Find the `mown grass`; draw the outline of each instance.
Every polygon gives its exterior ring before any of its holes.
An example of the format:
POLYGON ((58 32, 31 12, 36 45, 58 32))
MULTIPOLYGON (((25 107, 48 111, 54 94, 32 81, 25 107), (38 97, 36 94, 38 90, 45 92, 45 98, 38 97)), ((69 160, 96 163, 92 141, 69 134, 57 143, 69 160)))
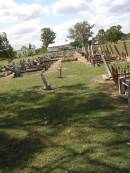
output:
POLYGON ((115 100, 107 93, 102 85, 95 83, 93 79, 97 75, 104 73, 104 68, 102 67, 93 68, 79 63, 64 63, 64 78, 59 80, 57 72, 47 75, 48 80, 53 85, 55 89, 51 91, 45 91, 41 89, 42 83, 39 74, 28 76, 22 78, 9 80, 5 79, 0 79, 0 169, 2 173, 67 173, 130 173, 130 149, 127 144, 130 140, 130 118, 128 110, 125 110, 115 103, 115 100))

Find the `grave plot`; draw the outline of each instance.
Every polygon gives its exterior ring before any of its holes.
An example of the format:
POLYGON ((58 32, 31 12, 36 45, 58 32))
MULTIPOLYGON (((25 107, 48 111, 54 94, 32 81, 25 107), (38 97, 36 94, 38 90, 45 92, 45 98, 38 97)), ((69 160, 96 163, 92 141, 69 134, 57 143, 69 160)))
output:
POLYGON ((86 58, 86 61, 90 62, 94 67, 97 66, 101 66, 99 65, 104 64, 107 72, 107 76, 104 78, 109 79, 111 79, 111 77, 116 84, 118 88, 119 92, 121 95, 125 95, 128 99, 128 103, 130 103, 130 65, 128 62, 128 53, 127 48, 125 42, 124 45, 124 52, 121 54, 115 44, 114 46, 115 50, 117 53, 117 55, 114 55, 112 50, 110 53, 109 49, 103 49, 105 50, 100 49, 100 54, 98 53, 94 50, 92 45, 90 46, 88 46, 88 50, 86 53, 80 52, 80 54, 86 58), (122 64, 126 63, 125 64, 125 65, 122 64))
POLYGON ((119 91, 120 94, 125 95, 126 95, 128 99, 128 103, 130 103, 130 65, 128 64, 124 66, 120 65, 112 64, 114 65, 109 66, 111 67, 111 71, 112 77, 114 81, 118 87, 119 91))
MULTIPOLYGON (((73 76, 73 79, 69 77, 65 78, 61 81, 57 76, 57 73, 49 73, 47 76, 48 82, 60 87, 52 91, 44 91, 39 90, 42 84, 39 74, 35 74, 21 78, 16 78, 12 80, 0 79, 0 142, 0 169, 3 173, 7 172, 12 173, 16 172, 20 173, 47 172, 51 173, 74 172, 85 173, 86 171, 95 173, 101 170, 101 172, 120 172, 130 172, 130 168, 129 159, 130 147, 126 144, 130 142, 129 137, 130 131, 129 124, 129 110, 120 106, 120 104, 115 104, 115 100, 110 94, 106 92, 102 84, 100 88, 98 83, 94 83, 92 79, 103 74, 104 72, 104 68, 92 67, 79 62, 70 62, 68 63, 63 63, 64 72, 66 76, 73 76), (93 163, 97 163, 94 167, 93 163)), ((108 86, 106 86, 106 90, 108 91, 108 86)))
POLYGON ((111 45, 107 46, 106 44, 106 46, 100 45, 88 45, 88 47, 86 51, 84 52, 80 50, 80 54, 85 57, 87 61, 91 63, 91 64, 95 66, 99 66, 104 63, 102 59, 101 55, 104 55, 104 57, 107 63, 110 63, 118 61, 118 62, 121 61, 121 62, 123 61, 127 61, 129 58, 127 47, 125 41, 123 44, 124 49, 121 53, 119 50, 117 46, 115 45, 113 45, 113 48, 111 45))
POLYGON ((71 49, 73 50, 68 50, 64 51, 54 52, 46 53, 45 55, 37 57, 33 59, 25 59, 21 60, 17 63, 14 62, 13 64, 6 66, 4 66, 0 67, 0 77, 5 77, 11 74, 14 74, 14 77, 20 77, 24 75, 26 73, 30 73, 40 71, 42 70, 47 71, 51 65, 55 62, 60 59, 65 62, 66 61, 73 61, 78 59, 74 57, 75 50, 71 49))

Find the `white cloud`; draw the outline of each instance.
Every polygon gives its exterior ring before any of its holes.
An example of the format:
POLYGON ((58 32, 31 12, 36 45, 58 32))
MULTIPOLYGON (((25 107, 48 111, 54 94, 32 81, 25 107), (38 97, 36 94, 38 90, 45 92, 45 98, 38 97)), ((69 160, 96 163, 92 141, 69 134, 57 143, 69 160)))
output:
POLYGON ((86 1, 84 0, 66 0, 68 1, 64 0, 59 0, 57 1, 51 6, 53 14, 60 15, 69 14, 80 13, 80 12, 88 10, 88 6, 86 1))
MULTIPOLYGON (((92 30, 96 33, 98 30, 98 29, 102 28, 106 29, 113 25, 118 25, 119 23, 122 27, 123 25, 123 31, 126 32, 130 32, 129 30, 130 26, 129 18, 130 18, 130 10, 129 0, 95 0, 89 1, 81 0, 77 0, 71 1, 73 0, 68 1, 64 0, 57 0, 52 6, 53 13, 57 15, 70 15, 71 13, 75 13, 75 16, 78 12, 81 16, 82 14, 82 20, 86 20, 91 24, 95 24, 95 28, 92 30), (84 7, 83 9, 83 5, 84 3, 84 7)), ((63 24, 57 25, 58 26, 54 27, 55 31, 59 34, 57 34, 56 44, 65 43, 65 41, 64 41, 68 33, 68 28, 79 20, 71 20, 69 21, 68 21, 63 24)))
POLYGON ((111 4, 110 10, 111 12, 121 14, 122 12, 125 13, 130 13, 130 1, 128 0, 115 0, 112 2, 112 6, 111 4))
MULTIPOLYGON (((49 13, 49 8, 51 7, 52 12, 48 19, 50 23, 48 27, 50 27, 56 32, 57 36, 55 45, 64 44, 68 34, 68 29, 75 23, 83 20, 87 20, 91 24, 95 24, 94 32, 97 32, 98 29, 103 28, 107 29, 110 26, 119 24, 123 26, 123 32, 129 32, 130 24, 130 9, 129 0, 55 0, 54 2, 50 7, 41 5, 42 0, 33 0, 31 4, 23 3, 19 3, 15 0, 0 0, 0 22, 6 24, 1 27, 5 29, 4 30, 8 35, 9 39, 13 45, 17 45, 27 44, 30 42, 35 43, 38 47, 41 44, 40 39, 41 28, 44 27, 42 23, 41 16, 43 17, 49 13), (55 26, 52 26, 51 21, 56 19, 57 23, 55 26), (67 17, 71 18, 67 21, 64 21, 65 17, 69 18, 67 17), (58 24, 58 16, 56 15, 61 15, 59 18, 60 22, 58 24), (61 22, 62 15, 64 15, 62 24, 61 22), (75 15, 74 20, 71 16, 75 15)), ((4 31, 1 28, 0 32, 4 31)))
POLYGON ((69 20, 63 23, 53 26, 52 28, 57 35, 56 34, 56 39, 54 44, 52 45, 57 45, 64 44, 68 43, 67 40, 69 41, 67 37, 69 33, 68 32, 69 28, 71 27, 76 23, 82 21, 82 19, 78 18, 74 18, 76 19, 69 20))
POLYGON ((95 24, 96 25, 96 29, 102 28, 106 28, 105 29, 113 25, 121 24, 119 25, 123 26, 123 31, 125 32, 129 32, 130 24, 128 21, 130 16, 130 9, 129 0, 93 0, 89 3, 90 11, 88 12, 82 12, 82 14, 91 24, 95 24))
POLYGON ((6 32, 10 41, 10 42, 15 48, 19 48, 21 44, 22 45, 30 43, 28 42, 34 43, 38 45, 40 45, 40 38, 41 28, 43 27, 42 22, 40 18, 45 15, 49 13, 49 8, 40 4, 37 2, 31 4, 23 3, 20 4, 15 1, 17 0, 0 0, 0 22, 8 24, 6 28, 2 27, 2 29, 0 29, 0 32, 6 32))
POLYGON ((40 35, 42 27, 46 27, 42 25, 40 20, 38 19, 32 19, 34 20, 27 21, 20 23, 17 24, 12 26, 5 29, 5 31, 7 34, 11 44, 17 49, 18 49, 23 45, 28 45, 28 43, 33 43, 37 45, 38 46, 40 46, 40 35))
POLYGON ((40 17, 41 15, 45 15, 49 13, 49 8, 47 6, 43 6, 37 3, 28 4, 24 3, 19 4, 14 0, 0 0, 0 21, 3 22, 15 21, 19 22, 20 20, 20 22, 26 20, 34 19, 40 17))
POLYGON ((83 18, 83 20, 88 20, 90 24, 95 24, 96 26, 95 30, 93 31, 97 31, 100 28, 105 28, 105 29, 113 25, 115 25, 119 24, 123 26, 123 30, 126 32, 129 32, 130 24, 128 21, 129 20, 130 12, 130 0, 87 0, 68 0, 70 1, 62 0, 57 0, 53 5, 52 3, 52 8, 53 14, 57 15, 61 15, 80 14, 83 18))

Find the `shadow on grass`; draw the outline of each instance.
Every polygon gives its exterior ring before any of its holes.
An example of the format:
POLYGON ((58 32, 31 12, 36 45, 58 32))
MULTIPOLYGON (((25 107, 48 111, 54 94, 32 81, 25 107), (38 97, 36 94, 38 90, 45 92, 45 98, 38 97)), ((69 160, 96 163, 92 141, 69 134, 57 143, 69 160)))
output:
MULTIPOLYGON (((62 87, 57 90, 53 92, 44 92, 41 94, 33 90, 29 90, 25 92, 20 92, 18 91, 14 93, 0 95, 0 114, 1 112, 0 121, 0 129, 18 129, 27 130, 29 134, 28 136, 22 139, 17 138, 12 138, 4 132, 0 132, 0 141, 2 141, 0 148, 0 168, 4 169, 10 167, 21 167, 28 162, 28 160, 32 158, 34 154, 47 147, 43 141, 41 141, 41 137, 36 134, 31 134, 30 130, 40 127, 45 127, 53 129, 52 133, 46 135, 42 135, 45 141, 49 140, 49 145, 51 145, 55 148, 58 147, 56 143, 52 143, 51 138, 56 136, 63 130, 67 127, 92 128, 96 131, 102 129, 105 131, 105 129, 111 131, 115 133, 114 139, 104 144, 103 144, 105 148, 124 143, 128 140, 128 136, 123 137, 117 140, 122 130, 123 130, 128 134, 130 131, 129 125, 130 121, 130 118, 127 111, 117 111, 117 105, 113 105, 113 99, 109 95, 104 92, 95 89, 91 89, 81 84, 81 85, 66 86, 62 87)), ((54 161, 44 167, 40 168, 33 167, 33 170, 36 170, 40 172, 46 172, 50 173, 55 169, 60 169, 64 171, 68 169, 62 165, 68 163, 77 157, 81 158, 83 157, 86 164, 97 167, 97 171, 100 166, 101 166, 100 172, 113 172, 126 173, 130 172, 130 169, 124 168, 124 170, 116 165, 107 163, 107 162, 97 159, 92 158, 89 154, 94 152, 93 149, 88 149, 81 152, 76 152, 67 146, 58 146, 64 148, 69 154, 61 157, 54 161)), ((74 171, 69 169, 68 172, 79 173, 80 171, 74 171)), ((100 143, 104 143, 101 140, 100 143)))
MULTIPOLYGON (((0 109, 1 113, 0 122, 0 128, 23 128, 29 126, 40 126, 44 125, 45 121, 47 121, 47 125, 54 127, 59 124, 66 125, 71 125, 75 121, 79 123, 83 123, 86 117, 93 112, 104 111, 114 110, 114 106, 112 103, 112 99, 106 94, 102 92, 89 93, 89 89, 85 86, 81 85, 75 85, 73 86, 62 87, 59 92, 47 92, 43 91, 43 94, 40 94, 31 90, 24 92, 18 92, 8 95, 10 94, 1 94, 0 99, 1 97, 0 102, 1 106, 0 109), (78 91, 82 91, 81 93, 78 91), (88 89, 88 94, 87 92, 88 89), (2 115, 3 112, 3 117, 2 115), (14 116, 11 115, 13 114, 14 116)), ((96 117, 98 116, 97 114, 96 117)))
POLYGON ((18 138, 11 138, 8 134, 4 132, 0 132, 0 168, 7 168, 11 169, 17 167, 26 165, 28 160, 33 158, 33 154, 40 151, 41 148, 44 148, 43 144, 38 136, 36 136, 30 133, 28 136, 22 139, 18 138))

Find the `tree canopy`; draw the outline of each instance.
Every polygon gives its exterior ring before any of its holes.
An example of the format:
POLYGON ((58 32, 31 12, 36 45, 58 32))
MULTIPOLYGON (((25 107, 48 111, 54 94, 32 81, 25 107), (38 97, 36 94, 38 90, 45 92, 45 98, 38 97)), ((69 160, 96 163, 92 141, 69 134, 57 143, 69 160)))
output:
POLYGON ((121 30, 123 28, 119 25, 115 26, 113 26, 109 28, 105 31, 104 29, 100 29, 97 34, 96 36, 96 40, 101 44, 103 44, 107 42, 117 42, 117 41, 122 39, 125 35, 121 30))
POLYGON ((15 56, 16 54, 12 47, 9 43, 8 39, 7 38, 7 34, 5 33, 1 33, 0 36, 0 58, 9 59, 7 60, 12 60, 15 56))
POLYGON ((116 42, 122 38, 124 34, 121 30, 123 28, 119 25, 115 26, 113 26, 106 30, 106 37, 107 41, 114 42, 116 42))
POLYGON ((91 25, 86 21, 84 21, 82 22, 77 23, 73 26, 75 27, 70 28, 69 31, 69 35, 68 37, 73 40, 75 41, 73 42, 77 42, 81 45, 83 46, 81 47, 86 47, 88 44, 89 38, 92 37, 93 34, 92 29, 94 26, 95 25, 91 25))
POLYGON ((104 44, 106 41, 106 33, 104 29, 100 29, 97 34, 96 37, 96 41, 97 39, 100 44, 104 44))
POLYGON ((49 28, 43 28, 41 31, 41 40, 43 43, 43 47, 48 48, 49 44, 55 43, 54 42, 54 41, 56 37, 56 35, 54 31, 49 28))
POLYGON ((81 48, 82 47, 79 41, 72 41, 74 42, 70 42, 70 45, 75 48, 81 48))

